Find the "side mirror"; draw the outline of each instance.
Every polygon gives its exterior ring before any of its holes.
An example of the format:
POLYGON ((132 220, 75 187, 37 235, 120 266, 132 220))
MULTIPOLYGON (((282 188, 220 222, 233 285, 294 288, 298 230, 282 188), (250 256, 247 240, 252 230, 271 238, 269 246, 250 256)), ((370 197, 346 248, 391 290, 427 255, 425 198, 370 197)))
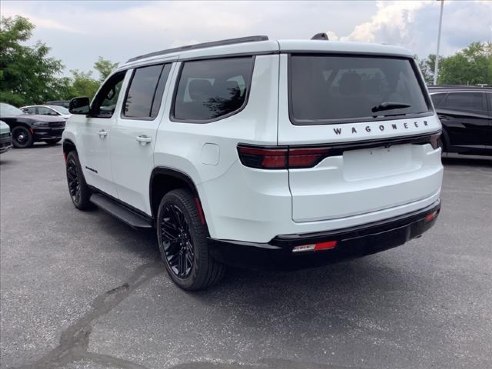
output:
POLYGON ((72 99, 71 98, 69 105, 69 112, 72 114, 81 114, 85 115, 89 113, 90 109, 90 101, 88 97, 77 97, 72 99))

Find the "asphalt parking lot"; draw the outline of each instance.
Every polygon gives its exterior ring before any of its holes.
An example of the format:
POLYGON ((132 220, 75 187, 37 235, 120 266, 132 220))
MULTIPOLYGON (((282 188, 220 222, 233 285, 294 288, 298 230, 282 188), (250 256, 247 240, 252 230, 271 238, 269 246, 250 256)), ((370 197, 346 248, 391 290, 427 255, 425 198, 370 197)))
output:
POLYGON ((220 285, 210 290, 192 294, 183 292, 173 285, 160 262, 154 234, 133 230, 100 210, 80 212, 73 207, 67 192, 61 146, 49 147, 39 144, 30 149, 10 151, 0 156, 1 244, 1 368, 136 369, 251 369, 434 368, 492 368, 492 159, 446 159, 442 212, 437 225, 421 238, 401 247, 361 259, 317 269, 286 273, 231 270, 220 285))

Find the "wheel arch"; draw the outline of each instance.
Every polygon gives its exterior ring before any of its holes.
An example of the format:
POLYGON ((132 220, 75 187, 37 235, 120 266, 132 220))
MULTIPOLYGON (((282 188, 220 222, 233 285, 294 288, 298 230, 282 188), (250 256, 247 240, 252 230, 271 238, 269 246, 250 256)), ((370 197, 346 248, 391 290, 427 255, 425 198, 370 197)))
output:
POLYGON ((75 143, 72 140, 68 139, 64 139, 62 144, 63 150, 64 153, 67 154, 71 151, 77 151, 75 143))
POLYGON ((175 169, 164 167, 157 167, 152 170, 149 186, 149 197, 152 216, 154 220, 157 218, 157 212, 160 201, 165 194, 172 190, 180 188, 188 189, 194 197, 198 199, 199 212, 203 215, 203 211, 197 187, 191 177, 180 171, 175 169))

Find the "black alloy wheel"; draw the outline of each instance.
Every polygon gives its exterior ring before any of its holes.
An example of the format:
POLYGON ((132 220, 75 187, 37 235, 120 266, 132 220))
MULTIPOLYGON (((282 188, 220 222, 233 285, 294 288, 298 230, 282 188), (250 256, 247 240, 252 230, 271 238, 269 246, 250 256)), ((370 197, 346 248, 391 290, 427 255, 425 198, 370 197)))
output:
POLYGON ((184 189, 177 189, 167 193, 161 200, 158 210, 156 226, 160 252, 167 271, 174 283, 184 290, 197 290, 204 289, 218 282, 224 275, 225 267, 210 256, 207 239, 208 231, 203 216, 199 215, 198 201, 190 192, 184 189))
POLYGON ((67 182, 70 196, 73 203, 75 207, 81 210, 89 209, 90 205, 89 199, 91 193, 86 183, 81 169, 79 160, 76 151, 71 151, 67 156, 66 164, 66 168, 67 182))
POLYGON ((27 127, 21 126, 17 126, 12 129, 12 142, 15 148, 27 148, 33 145, 33 136, 29 129, 27 127))
POLYGON ((160 228, 162 235, 164 251, 166 260, 173 273, 179 278, 184 279, 190 275, 194 262, 194 248, 189 229, 189 225, 181 210, 175 204, 167 204, 163 210, 162 219, 160 224, 160 228))

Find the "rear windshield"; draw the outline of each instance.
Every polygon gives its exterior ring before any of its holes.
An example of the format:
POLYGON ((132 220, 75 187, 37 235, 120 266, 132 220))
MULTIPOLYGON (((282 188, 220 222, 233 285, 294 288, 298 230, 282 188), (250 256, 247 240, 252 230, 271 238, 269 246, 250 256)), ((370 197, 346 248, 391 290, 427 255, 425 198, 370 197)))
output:
POLYGON ((292 55, 289 62, 290 80, 290 113, 291 121, 295 124, 312 124, 335 123, 387 119, 394 119, 398 116, 415 116, 429 113, 429 108, 418 80, 410 59, 387 57, 320 55, 292 55))

